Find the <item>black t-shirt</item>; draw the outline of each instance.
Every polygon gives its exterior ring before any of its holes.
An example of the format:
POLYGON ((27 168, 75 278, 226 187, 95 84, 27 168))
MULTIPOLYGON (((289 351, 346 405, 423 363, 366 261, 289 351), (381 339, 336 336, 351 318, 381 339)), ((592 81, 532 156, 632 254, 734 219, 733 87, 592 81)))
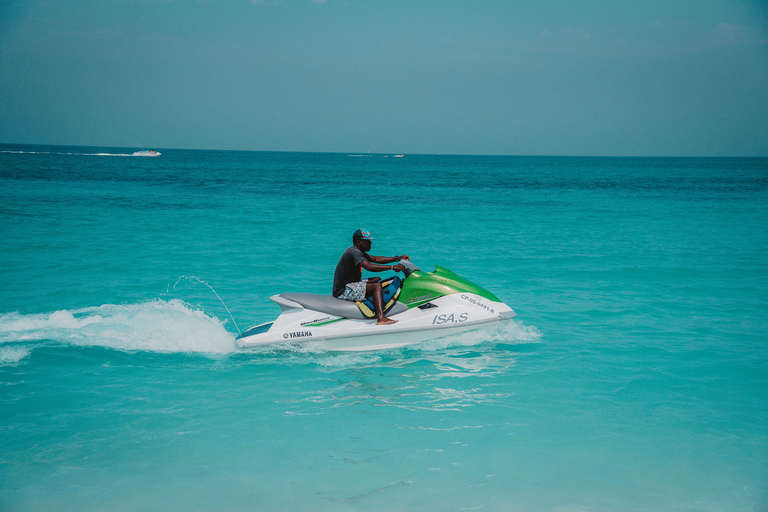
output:
POLYGON ((353 245, 347 249, 340 258, 335 270, 333 285, 333 297, 339 297, 344 291, 347 284, 354 282, 360 281, 362 277, 362 270, 360 266, 363 261, 372 261, 370 256, 353 245))

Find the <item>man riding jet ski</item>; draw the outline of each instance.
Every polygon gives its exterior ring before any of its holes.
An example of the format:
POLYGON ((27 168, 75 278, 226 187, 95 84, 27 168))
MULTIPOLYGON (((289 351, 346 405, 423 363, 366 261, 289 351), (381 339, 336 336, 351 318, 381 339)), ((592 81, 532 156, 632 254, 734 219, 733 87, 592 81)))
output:
POLYGON ((372 245, 372 238, 368 230, 358 229, 353 234, 353 245, 344 252, 337 265, 335 271, 333 285, 333 296, 344 300, 360 302, 371 296, 375 311, 378 325, 386 325, 398 322, 384 316, 383 290, 380 277, 362 279, 362 268, 371 272, 381 272, 389 270, 400 272, 404 270, 403 265, 390 265, 386 266, 381 264, 398 262, 402 259, 409 260, 408 255, 389 257, 373 256, 368 254, 372 245))
POLYGON ((405 256, 388 258, 366 255, 371 245, 369 233, 359 229, 353 237, 354 246, 345 252, 337 266, 332 295, 308 293, 282 293, 269 298, 283 310, 276 320, 258 325, 243 332, 235 341, 240 348, 248 348, 283 343, 311 341, 318 342, 323 349, 344 351, 388 349, 477 328, 516 317, 515 312, 492 293, 447 269, 436 265, 433 272, 423 272, 405 256), (361 268, 376 272, 392 269, 405 275, 405 280, 397 276, 362 280, 361 268), (395 262, 399 257, 398 265, 382 265, 395 262))

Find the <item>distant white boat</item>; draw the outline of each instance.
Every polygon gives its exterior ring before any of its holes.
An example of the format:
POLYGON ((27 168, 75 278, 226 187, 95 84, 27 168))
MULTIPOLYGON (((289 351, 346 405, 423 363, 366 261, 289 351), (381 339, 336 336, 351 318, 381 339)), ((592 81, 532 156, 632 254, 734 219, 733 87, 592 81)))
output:
POLYGON ((394 155, 394 157, 403 157, 406 155, 402 154, 398 154, 400 155, 394 155))
POLYGON ((134 152, 132 156, 148 156, 153 157, 162 155, 161 154, 161 153, 154 150, 149 150, 151 151, 142 150, 144 151, 140 151, 134 152))

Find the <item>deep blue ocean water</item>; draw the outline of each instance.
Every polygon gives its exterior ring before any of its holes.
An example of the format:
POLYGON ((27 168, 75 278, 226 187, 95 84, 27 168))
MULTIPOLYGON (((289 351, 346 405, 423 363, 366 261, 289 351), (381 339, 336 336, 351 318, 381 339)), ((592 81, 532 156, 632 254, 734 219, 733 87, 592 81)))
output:
POLYGON ((265 153, 162 150, 159 158, 133 156, 135 149, 0 145, 0 510, 218 510, 765 511, 768 502, 768 159, 571 158, 265 153), (332 354, 311 343, 245 352, 234 349, 236 331, 276 317, 280 310, 267 297, 286 291, 330 292, 333 269, 354 230, 363 226, 374 234, 373 254, 406 253, 426 271, 438 263, 493 291, 519 314, 503 326, 382 352, 332 354))

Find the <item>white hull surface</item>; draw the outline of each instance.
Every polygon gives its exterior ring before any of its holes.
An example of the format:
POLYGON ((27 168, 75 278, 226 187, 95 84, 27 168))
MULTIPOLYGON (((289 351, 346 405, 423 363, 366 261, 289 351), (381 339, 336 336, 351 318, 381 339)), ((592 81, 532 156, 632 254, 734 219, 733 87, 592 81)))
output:
POLYGON ((375 319, 356 319, 344 318, 308 309, 279 295, 271 297, 284 310, 274 322, 265 323, 247 330, 236 342, 239 347, 248 348, 285 343, 292 343, 304 341, 319 341, 325 349, 336 351, 356 351, 389 349, 466 331, 512 318, 517 314, 503 302, 496 302, 472 293, 459 292, 437 298, 420 307, 413 307, 401 313, 388 316, 399 323, 378 326, 375 319))

